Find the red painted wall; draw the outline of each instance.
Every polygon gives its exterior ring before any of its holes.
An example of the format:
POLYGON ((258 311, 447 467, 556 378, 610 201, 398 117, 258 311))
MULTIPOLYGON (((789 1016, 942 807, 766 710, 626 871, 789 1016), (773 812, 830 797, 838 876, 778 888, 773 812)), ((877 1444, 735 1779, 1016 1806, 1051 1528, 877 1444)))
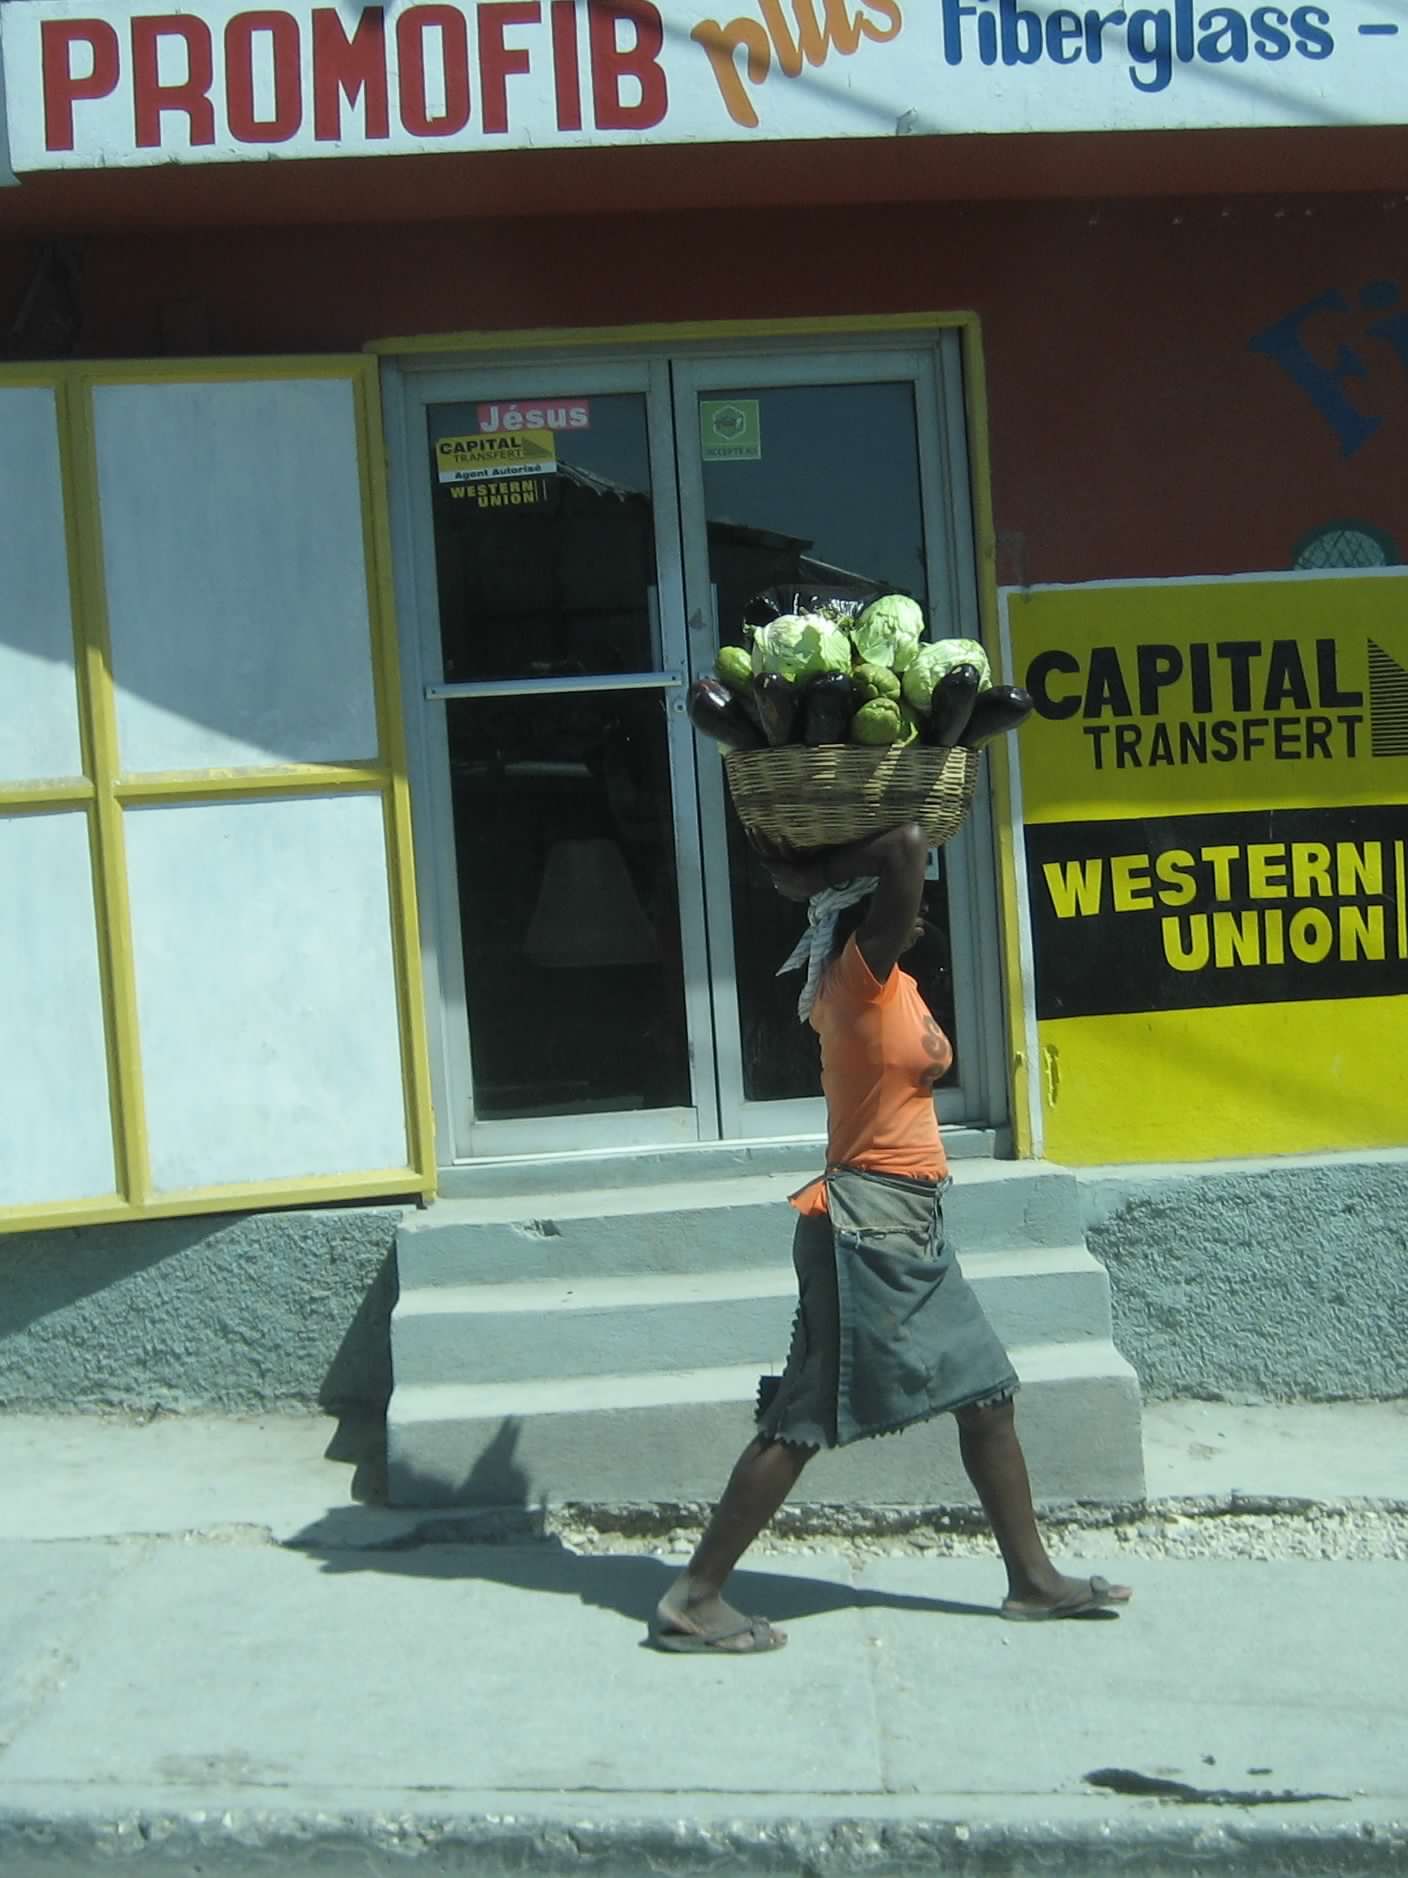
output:
MULTIPOLYGON (((377 336, 466 329, 973 307, 983 318, 989 384, 995 495, 1003 580, 1051 581, 1284 569, 1302 535, 1348 517, 1384 531, 1408 558, 1408 200, 1388 194, 1283 199, 1241 196, 1111 202, 951 203, 422 222, 390 227, 331 226, 75 236, 79 351, 86 356, 350 350, 377 336), (1341 300, 1305 322, 1300 372, 1360 371, 1310 391, 1251 342, 1296 309, 1329 294, 1341 300), (1355 410, 1376 424, 1370 435, 1341 435, 1355 410)), ((0 244, 0 346, 40 248, 29 239, 0 244)))

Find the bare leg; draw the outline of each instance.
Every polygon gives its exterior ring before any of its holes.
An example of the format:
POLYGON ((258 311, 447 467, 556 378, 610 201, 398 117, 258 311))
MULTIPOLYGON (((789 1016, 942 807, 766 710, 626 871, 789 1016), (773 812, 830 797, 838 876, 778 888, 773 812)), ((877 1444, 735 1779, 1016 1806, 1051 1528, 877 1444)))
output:
MULTIPOLYGON (((1091 1581, 1062 1575, 1049 1557, 1036 1522, 1025 1459, 1016 1433, 1014 1404, 1009 1401, 985 1407, 960 1410, 957 1414, 962 1461, 990 1522, 1007 1570, 1009 1604, 1040 1609, 1089 1599, 1091 1581)), ((1132 1596, 1127 1586, 1111 1586, 1103 1602, 1124 1603, 1132 1596)))
MULTIPOLYGON (((734 1640, 718 1646, 746 1651, 758 1646, 746 1632, 747 1619, 726 1603, 721 1594, 725 1583, 741 1557, 785 1501, 815 1449, 755 1437, 739 1458, 717 1507, 686 1570, 665 1595, 657 1609, 657 1624, 663 1629, 707 1636, 731 1631, 742 1633, 734 1640)), ((769 1631, 774 1644, 785 1640, 783 1632, 769 1631)))

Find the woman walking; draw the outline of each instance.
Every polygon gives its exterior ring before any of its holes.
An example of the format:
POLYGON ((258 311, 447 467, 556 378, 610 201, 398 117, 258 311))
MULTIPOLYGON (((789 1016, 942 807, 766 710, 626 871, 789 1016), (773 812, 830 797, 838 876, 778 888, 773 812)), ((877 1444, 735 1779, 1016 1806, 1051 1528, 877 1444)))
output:
POLYGON ((946 1412, 956 1415, 962 1461, 990 1522, 1008 1574, 1002 1616, 1020 1621, 1079 1616, 1125 1603, 1130 1589, 1057 1571, 1038 1530, 1013 1412, 1018 1378, 944 1241, 940 1197, 948 1175, 931 1092, 952 1061, 951 1046, 898 961, 923 933, 920 915, 928 843, 913 824, 802 862, 767 858, 777 890, 808 905, 809 930, 785 968, 807 969, 798 1012, 819 1034, 828 1118, 827 1173, 792 1198, 799 1215, 793 1244, 800 1299, 788 1362, 771 1400, 760 1400, 757 1434, 742 1454, 692 1560, 658 1605, 649 1633, 657 1648, 680 1652, 751 1653, 780 1647, 787 1639, 762 1618, 744 1616, 724 1601, 724 1586, 736 1563, 786 1499, 813 1454, 946 1412), (838 935, 838 917, 851 907, 863 910, 849 938, 838 935))

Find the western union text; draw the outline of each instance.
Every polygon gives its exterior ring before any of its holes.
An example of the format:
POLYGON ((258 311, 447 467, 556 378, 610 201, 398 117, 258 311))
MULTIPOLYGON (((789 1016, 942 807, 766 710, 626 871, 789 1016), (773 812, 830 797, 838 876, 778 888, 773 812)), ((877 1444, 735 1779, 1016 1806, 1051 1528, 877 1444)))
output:
POLYGON ((1178 971, 1365 960, 1408 957, 1408 910, 1405 906, 1404 843, 1292 841, 1202 846, 1043 863, 1042 874, 1052 909, 1058 920, 1165 910, 1160 925, 1166 962, 1178 971), (1397 916, 1389 921, 1390 902, 1397 916))

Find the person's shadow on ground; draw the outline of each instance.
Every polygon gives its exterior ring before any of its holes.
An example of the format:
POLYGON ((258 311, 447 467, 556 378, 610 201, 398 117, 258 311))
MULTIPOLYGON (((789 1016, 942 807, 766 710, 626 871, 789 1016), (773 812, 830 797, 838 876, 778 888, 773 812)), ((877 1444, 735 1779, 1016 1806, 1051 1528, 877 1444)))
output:
MULTIPOLYGON (((441 1580, 482 1579, 523 1590, 562 1596, 620 1615, 643 1629, 663 1593, 678 1574, 678 1563, 654 1557, 619 1553, 578 1554, 546 1531, 545 1512, 532 1504, 530 1479, 515 1458, 518 1425, 505 1421, 465 1482, 463 1497, 473 1503, 460 1508, 397 1511, 363 1504, 337 1507, 285 1543, 317 1558, 324 1573, 379 1572, 441 1580)), ((995 1619, 997 1607, 862 1587, 831 1579, 743 1566, 729 1581, 728 1597, 736 1606, 780 1624, 841 1610, 874 1608, 995 1619)))

